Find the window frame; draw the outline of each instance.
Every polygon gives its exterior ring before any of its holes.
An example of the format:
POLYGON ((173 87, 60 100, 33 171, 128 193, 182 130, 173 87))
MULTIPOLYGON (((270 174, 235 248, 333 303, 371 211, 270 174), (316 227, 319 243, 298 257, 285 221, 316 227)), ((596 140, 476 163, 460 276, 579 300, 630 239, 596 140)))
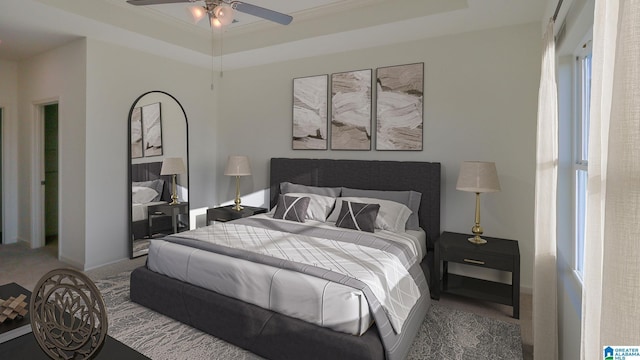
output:
POLYGON ((572 214, 573 224, 572 228, 573 244, 573 270, 578 279, 582 284, 584 265, 584 246, 586 231, 587 185, 588 163, 588 136, 590 117, 592 54, 592 40, 587 38, 575 52, 574 81, 574 88, 573 95, 574 101, 572 145, 572 214))

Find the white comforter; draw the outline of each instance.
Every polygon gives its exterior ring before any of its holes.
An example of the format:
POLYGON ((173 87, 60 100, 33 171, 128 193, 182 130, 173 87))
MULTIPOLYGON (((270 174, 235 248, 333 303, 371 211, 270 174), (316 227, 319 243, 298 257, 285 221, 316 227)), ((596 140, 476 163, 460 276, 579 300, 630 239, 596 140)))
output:
MULTIPOLYGON (((340 331, 357 334, 363 334, 371 321, 365 298, 360 290, 354 288, 315 277, 291 271, 163 241, 152 241, 148 265, 151 270, 230 296, 292 316, 340 331), (310 293, 317 300, 311 301, 306 295, 310 293), (342 301, 325 301, 341 297, 342 301), (325 297, 326 292, 335 296, 325 297), (325 313, 334 314, 325 317, 325 313)), ((387 314, 395 331, 399 333, 410 309, 420 296, 420 292, 402 264, 396 257, 387 252, 354 244, 229 223, 219 223, 206 227, 179 234, 197 240, 250 251, 294 262, 307 264, 349 276, 364 282, 373 292, 387 314)), ((386 231, 379 231, 375 235, 404 244, 412 250, 411 264, 421 260, 423 250, 416 238, 406 233, 396 234, 386 231)))
POLYGON ((154 205, 168 203, 165 201, 160 201, 156 202, 151 202, 142 204, 134 203, 132 205, 132 222, 149 219, 148 218, 148 207, 154 205))

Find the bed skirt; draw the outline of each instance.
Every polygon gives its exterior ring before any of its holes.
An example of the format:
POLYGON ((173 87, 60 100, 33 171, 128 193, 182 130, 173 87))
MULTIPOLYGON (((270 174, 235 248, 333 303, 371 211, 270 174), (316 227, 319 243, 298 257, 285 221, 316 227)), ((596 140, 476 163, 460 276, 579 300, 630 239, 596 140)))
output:
POLYGON ((341 333, 277 313, 186 283, 155 273, 143 266, 134 270, 131 275, 130 298, 135 302, 266 358, 271 359, 348 359, 361 360, 385 359, 384 352, 376 327, 372 326, 364 335, 358 336, 341 333))
MULTIPOLYGON (((385 359, 385 352, 375 323, 361 337, 339 332, 284 315, 207 290, 154 272, 144 266, 136 269, 131 273, 130 286, 130 299, 135 302, 268 359, 332 359, 381 360, 385 359)), ((421 263, 426 279, 430 279, 428 257, 421 263)), ((422 319, 418 319, 418 329, 422 319)))

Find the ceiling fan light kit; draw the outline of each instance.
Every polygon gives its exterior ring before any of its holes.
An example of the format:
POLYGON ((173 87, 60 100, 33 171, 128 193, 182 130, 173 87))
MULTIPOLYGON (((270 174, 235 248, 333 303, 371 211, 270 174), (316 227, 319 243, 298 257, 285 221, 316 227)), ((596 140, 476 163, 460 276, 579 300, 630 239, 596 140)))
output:
POLYGON ((268 9, 240 1, 207 0, 127 0, 127 3, 138 6, 151 5, 155 5, 171 3, 194 3, 200 1, 204 1, 205 6, 197 6, 193 5, 186 8, 187 12, 195 24, 208 14, 211 26, 218 27, 231 24, 234 20, 234 12, 238 11, 258 17, 284 25, 288 25, 293 19, 291 16, 268 9))
POLYGON ((232 23, 234 19, 234 10, 230 5, 222 3, 214 8, 213 15, 223 27, 232 23))
POLYGON ((193 5, 187 7, 186 10, 187 13, 195 25, 195 23, 197 23, 203 18, 207 15, 207 13, 206 9, 202 6, 193 5))

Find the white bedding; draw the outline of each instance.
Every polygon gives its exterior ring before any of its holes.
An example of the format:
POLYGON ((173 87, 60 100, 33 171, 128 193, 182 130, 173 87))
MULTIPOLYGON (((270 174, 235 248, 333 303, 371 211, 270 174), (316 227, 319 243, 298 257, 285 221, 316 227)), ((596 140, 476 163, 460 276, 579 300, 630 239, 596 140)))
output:
POLYGON ((167 203, 166 201, 159 201, 157 202, 151 202, 142 204, 134 203, 132 205, 132 220, 133 222, 142 220, 146 220, 148 218, 148 214, 147 210, 148 206, 167 203))
MULTIPOLYGON (((338 331, 356 335, 362 335, 372 323, 372 318, 367 301, 362 292, 351 287, 297 272, 248 261, 160 240, 152 240, 149 252, 148 267, 153 271, 253 304, 338 331)), ((412 231, 399 235, 386 231, 375 231, 378 236, 410 243, 415 255, 416 261, 420 261, 426 252, 426 234, 422 231, 412 231)), ((315 221, 307 221, 304 225, 335 228, 332 223, 323 223, 315 221)), ((273 218, 268 215, 256 215, 256 217, 273 218)))

